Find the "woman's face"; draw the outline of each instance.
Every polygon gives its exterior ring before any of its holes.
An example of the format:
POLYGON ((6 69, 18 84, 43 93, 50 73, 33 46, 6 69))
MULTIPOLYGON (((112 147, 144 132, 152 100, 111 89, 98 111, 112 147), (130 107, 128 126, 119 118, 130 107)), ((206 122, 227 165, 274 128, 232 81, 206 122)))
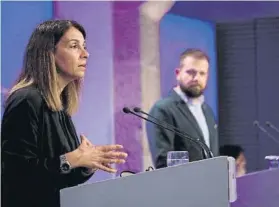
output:
POLYGON ((89 55, 86 49, 85 42, 85 40, 81 32, 72 26, 62 37, 56 46, 56 50, 54 56, 55 56, 55 60, 56 66, 60 75, 68 80, 73 80, 83 78, 86 70, 87 58, 88 60, 89 55))

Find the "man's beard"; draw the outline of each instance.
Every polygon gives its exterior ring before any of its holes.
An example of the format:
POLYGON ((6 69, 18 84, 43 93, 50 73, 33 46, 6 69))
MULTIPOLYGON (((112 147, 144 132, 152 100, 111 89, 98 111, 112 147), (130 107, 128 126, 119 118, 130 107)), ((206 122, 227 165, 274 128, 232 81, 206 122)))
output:
POLYGON ((203 90, 200 85, 190 86, 191 87, 186 87, 181 84, 180 83, 180 87, 183 92, 184 92, 187 97, 192 98, 196 98, 200 97, 203 93, 203 90))

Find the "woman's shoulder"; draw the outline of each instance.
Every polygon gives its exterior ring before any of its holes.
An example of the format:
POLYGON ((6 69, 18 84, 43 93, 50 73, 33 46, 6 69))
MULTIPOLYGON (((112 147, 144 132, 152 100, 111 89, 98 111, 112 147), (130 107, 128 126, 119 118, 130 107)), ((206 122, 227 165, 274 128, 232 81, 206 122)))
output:
POLYGON ((31 106, 35 109, 40 109, 43 103, 43 98, 39 90, 34 86, 28 86, 23 88, 22 88, 15 91, 11 94, 10 95, 7 100, 5 106, 7 108, 13 108, 19 105, 23 104, 27 106, 31 106))

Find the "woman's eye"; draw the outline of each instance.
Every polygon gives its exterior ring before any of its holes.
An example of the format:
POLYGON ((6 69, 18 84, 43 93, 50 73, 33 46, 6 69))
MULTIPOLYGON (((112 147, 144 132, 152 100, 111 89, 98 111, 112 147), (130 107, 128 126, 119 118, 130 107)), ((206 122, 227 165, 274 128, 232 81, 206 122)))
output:
POLYGON ((78 46, 76 45, 72 45, 71 48, 78 48, 78 46))

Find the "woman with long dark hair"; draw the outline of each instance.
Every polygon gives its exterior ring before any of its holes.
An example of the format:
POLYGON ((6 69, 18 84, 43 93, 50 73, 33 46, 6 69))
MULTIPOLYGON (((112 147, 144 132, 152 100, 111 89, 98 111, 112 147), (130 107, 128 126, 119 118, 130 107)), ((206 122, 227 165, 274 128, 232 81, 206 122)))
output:
POLYGON ((21 206, 36 207, 56 207, 60 206, 59 197, 59 191, 63 188, 74 186, 83 183, 89 179, 97 169, 113 173, 117 171, 110 165, 124 163, 127 154, 122 152, 122 145, 95 146, 83 135, 79 139, 72 121, 71 117, 78 107, 81 82, 84 76, 89 55, 86 48, 86 34, 84 28, 75 21, 61 20, 50 20, 39 25, 32 34, 25 51, 23 70, 16 83, 12 88, 7 99, 1 127, 2 149, 2 207, 17 207, 21 206))

